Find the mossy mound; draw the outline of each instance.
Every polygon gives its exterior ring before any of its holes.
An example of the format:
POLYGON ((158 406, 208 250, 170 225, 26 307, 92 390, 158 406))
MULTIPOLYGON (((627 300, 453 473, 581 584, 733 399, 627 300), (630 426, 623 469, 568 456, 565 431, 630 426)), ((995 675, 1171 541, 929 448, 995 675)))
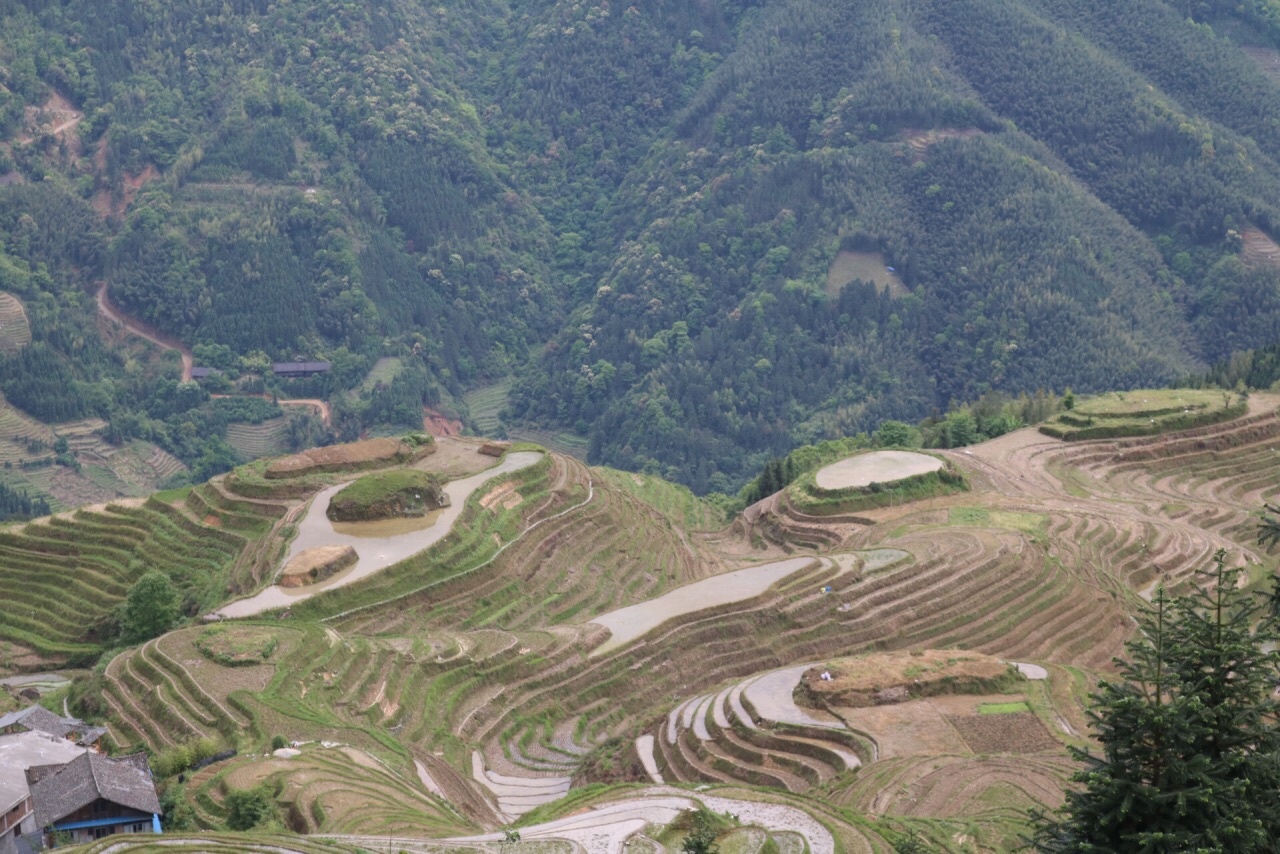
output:
POLYGON ((250 666, 260 664, 269 659, 279 645, 279 634, 268 627, 248 626, 217 626, 206 629, 196 638, 193 646, 213 662, 229 667, 250 666))
POLYGON ((341 522, 366 521, 392 518, 422 516, 431 511, 448 505, 449 500, 439 479, 431 474, 415 470, 398 470, 367 475, 353 482, 333 496, 326 511, 329 520, 341 522))

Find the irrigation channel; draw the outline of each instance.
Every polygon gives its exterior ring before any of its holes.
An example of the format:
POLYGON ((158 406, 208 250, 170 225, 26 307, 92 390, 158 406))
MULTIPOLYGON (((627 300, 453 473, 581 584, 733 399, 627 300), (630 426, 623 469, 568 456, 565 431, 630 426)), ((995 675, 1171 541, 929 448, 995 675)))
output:
POLYGON ((425 519, 395 520, 394 524, 383 521, 363 523, 332 523, 325 514, 331 497, 350 482, 346 482, 329 487, 317 494, 298 526, 298 532, 282 565, 304 551, 318 547, 348 545, 355 549, 358 559, 353 566, 318 583, 302 587, 285 588, 274 584, 252 597, 232 602, 217 612, 225 618, 247 617, 272 609, 287 607, 324 591, 354 583, 428 548, 444 538, 461 515, 468 497, 492 479, 527 468, 542 459, 542 452, 520 451, 507 454, 499 465, 448 483, 443 487, 450 500, 450 505, 431 514, 425 519))

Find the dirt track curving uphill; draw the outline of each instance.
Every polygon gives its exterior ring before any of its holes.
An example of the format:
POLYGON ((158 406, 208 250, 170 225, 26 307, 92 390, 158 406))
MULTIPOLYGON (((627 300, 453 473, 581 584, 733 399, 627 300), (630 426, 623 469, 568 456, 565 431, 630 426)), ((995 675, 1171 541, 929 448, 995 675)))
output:
POLYGON ((118 309, 110 300, 107 283, 101 280, 96 297, 99 314, 108 319, 121 325, 131 333, 163 348, 177 351, 181 355, 182 367, 182 382, 191 381, 193 362, 191 351, 175 338, 159 331, 141 321, 130 317, 118 309))

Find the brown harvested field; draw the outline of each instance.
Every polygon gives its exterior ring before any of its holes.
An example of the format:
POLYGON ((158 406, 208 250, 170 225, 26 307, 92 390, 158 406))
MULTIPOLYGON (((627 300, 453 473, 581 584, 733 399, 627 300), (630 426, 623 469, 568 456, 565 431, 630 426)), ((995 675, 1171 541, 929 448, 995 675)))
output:
POLYGON ((854 707, 877 704, 876 694, 904 686, 915 695, 933 693, 932 683, 981 684, 998 680, 1010 673, 1012 666, 996 658, 979 653, 959 650, 928 650, 884 653, 838 659, 808 670, 802 677, 803 685, 816 701, 854 707), (831 680, 820 679, 822 672, 830 673, 831 680))
POLYGON ((435 451, 412 465, 415 469, 441 475, 449 480, 472 475, 495 464, 494 458, 480 453, 479 449, 484 443, 484 439, 454 436, 444 436, 435 438, 435 451))
POLYGON ((830 266, 826 282, 826 292, 836 297, 844 287, 856 279, 874 283, 878 289, 887 289, 891 297, 898 298, 910 292, 896 272, 889 271, 884 257, 881 253, 861 252, 840 250, 830 266))
POLYGON ((878 759, 925 754, 962 754, 971 752, 968 745, 956 730, 948 724, 946 715, 930 700, 915 700, 893 705, 854 708, 834 706, 830 709, 851 728, 866 733, 874 738, 878 748, 878 759))
POLYGON ((922 159, 929 147, 947 139, 966 139, 980 136, 983 132, 977 128, 936 128, 928 130, 905 129, 900 132, 900 137, 911 149, 914 159, 922 159))
POLYGON ((1246 264, 1257 266, 1280 266, 1280 247, 1267 233, 1255 228, 1250 228, 1242 231, 1241 236, 1243 241, 1242 256, 1246 264))
POLYGON ((1014 713, 978 715, 948 715, 947 720, 974 753, 983 754, 1006 753, 1030 753, 1058 749, 1061 745, 1049 732, 1035 714, 1025 713, 1014 713))
POLYGON ((285 478, 349 467, 383 464, 389 465, 406 456, 414 453, 414 449, 399 438, 385 437, 326 447, 316 448, 275 461, 267 467, 265 474, 267 478, 285 478))

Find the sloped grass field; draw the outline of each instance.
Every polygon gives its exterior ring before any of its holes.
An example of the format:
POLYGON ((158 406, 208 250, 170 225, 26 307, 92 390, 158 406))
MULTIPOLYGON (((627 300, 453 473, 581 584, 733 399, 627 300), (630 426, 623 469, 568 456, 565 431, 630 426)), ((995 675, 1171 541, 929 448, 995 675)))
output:
MULTIPOLYGON (((970 489, 827 516, 805 515, 784 502, 766 503, 760 520, 717 529, 716 511, 689 493, 647 476, 590 468, 555 454, 473 494, 455 531, 431 549, 352 586, 299 603, 285 622, 269 619, 244 624, 281 639, 267 661, 231 668, 200 654, 192 628, 118 655, 105 674, 116 740, 162 750, 202 735, 256 750, 272 737, 345 744, 374 758, 378 768, 344 769, 333 749, 306 751, 300 760, 245 761, 197 774, 183 790, 202 823, 218 828, 226 781, 268 780, 292 828, 311 833, 370 833, 372 814, 407 837, 502 825, 499 803, 539 821, 635 792, 616 783, 647 783, 637 736, 650 735, 656 772, 667 781, 735 788, 757 802, 787 797, 849 840, 847 850, 880 850, 884 828, 913 828, 939 850, 1008 850, 1024 826, 1024 807, 1054 805, 1073 767, 1060 745, 1086 743, 1085 695, 1133 629, 1129 614, 1152 584, 1184 585, 1219 546, 1253 555, 1257 508, 1278 495, 1273 447, 1280 435, 1275 399, 1255 394, 1244 417, 1161 436, 1066 443, 1028 429, 944 457, 970 489), (874 732, 769 722, 748 687, 765 672, 875 650, 968 649, 1044 667, 1050 676, 1004 697, 983 697, 963 713, 967 735, 958 751, 895 753, 874 732), (823 555, 754 598, 679 616, 629 645, 594 656, 605 635, 590 619, 731 568, 789 555, 823 555), (989 733, 1025 723, 1037 729, 1032 751, 1012 759, 989 733), (544 792, 571 782, 568 797, 541 807, 544 792), (429 765, 433 791, 424 789, 417 762, 429 765), (770 519, 769 538, 752 537, 770 519)), ((222 533, 243 530, 251 540, 284 521, 297 501, 250 499, 214 482, 191 490, 180 499, 192 519, 216 516, 222 533)))
POLYGON ((10 354, 19 350, 31 341, 31 333, 30 324, 21 301, 13 295, 6 292, 0 292, 0 352, 10 354))

